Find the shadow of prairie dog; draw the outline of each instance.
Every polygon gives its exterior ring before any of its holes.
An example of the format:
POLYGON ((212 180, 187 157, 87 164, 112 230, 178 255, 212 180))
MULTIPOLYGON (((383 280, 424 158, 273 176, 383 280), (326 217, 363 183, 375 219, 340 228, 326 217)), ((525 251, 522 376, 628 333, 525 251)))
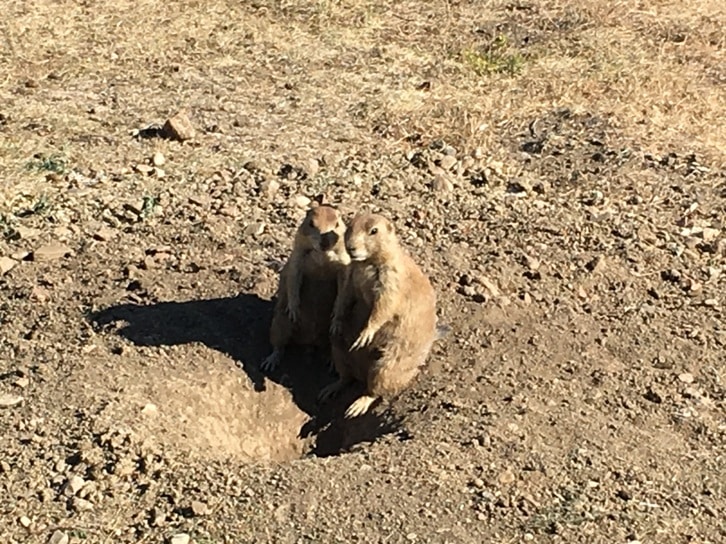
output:
POLYGON ((343 271, 351 261, 344 244, 345 222, 337 209, 329 204, 322 204, 322 195, 314 202, 296 232, 292 252, 281 271, 270 330, 270 342, 274 349, 260 365, 262 370, 269 371, 275 368, 284 356, 286 346, 293 344, 325 348, 329 347, 329 331, 334 301, 344 278, 343 271))
POLYGON ((321 391, 319 400, 323 401, 339 392, 352 381, 357 380, 366 384, 366 392, 349 406, 345 414, 348 418, 365 414, 379 398, 395 396, 410 384, 426 361, 435 340, 446 334, 448 327, 437 327, 435 292, 429 280, 398 241, 393 224, 384 217, 374 214, 358 214, 353 218, 345 236, 345 245, 352 261, 346 270, 344 283, 336 301, 331 327, 332 359, 341 379, 321 391))

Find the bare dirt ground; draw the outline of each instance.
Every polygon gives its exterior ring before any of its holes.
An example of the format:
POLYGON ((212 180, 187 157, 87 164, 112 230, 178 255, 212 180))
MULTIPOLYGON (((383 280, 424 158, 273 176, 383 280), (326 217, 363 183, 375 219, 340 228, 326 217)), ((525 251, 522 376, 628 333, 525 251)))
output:
POLYGON ((7 543, 220 542, 447 542, 726 543, 726 295, 726 72, 724 7, 720 1, 402 1, 107 2, 2 0, 0 50, 0 540, 7 543), (427 369, 410 391, 357 422, 340 421, 348 396, 326 406, 315 404, 317 391, 335 378, 318 361, 294 352, 274 375, 264 376, 257 367, 269 350, 266 336, 277 273, 309 198, 321 191, 349 207, 380 209, 395 221, 404 243, 435 283, 441 317, 453 331, 436 345, 427 369), (183 143, 163 136, 156 125, 185 109, 197 134, 183 143))

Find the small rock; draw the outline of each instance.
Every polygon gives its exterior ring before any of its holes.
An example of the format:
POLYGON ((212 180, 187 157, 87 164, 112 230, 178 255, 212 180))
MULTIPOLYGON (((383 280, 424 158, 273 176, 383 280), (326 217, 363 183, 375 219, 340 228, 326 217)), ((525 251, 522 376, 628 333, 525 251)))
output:
POLYGON ((314 158, 312 158, 305 162, 305 170, 309 178, 313 178, 319 171, 320 167, 318 160, 314 158))
POLYGON ((156 151, 153 155, 152 160, 153 165, 157 167, 160 167, 164 165, 166 161, 164 155, 160 152, 156 151))
POLYGON ((604 265, 604 259, 602 256, 598 255, 591 260, 585 264, 585 268, 591 273, 595 273, 602 269, 604 265))
POLYGON ((189 544, 190 540, 190 536, 188 534, 184 533, 174 534, 170 539, 170 544, 189 544))
POLYGON ((36 249, 33 253, 33 261, 47 261, 59 259, 71 253, 71 249, 62 244, 56 243, 52 243, 36 249))
POLYGON ((448 176, 444 173, 435 175, 432 185, 432 187, 435 192, 444 193, 450 192, 454 189, 454 185, 448 176))
POLYGON ((616 492, 616 496, 621 499, 625 501, 628 501, 632 499, 632 494, 628 491, 624 489, 621 489, 616 492))
POLYGON ((454 156, 450 155, 444 155, 441 159, 439 163, 440 167, 445 170, 450 170, 457 164, 457 160, 454 156))
POLYGON ((714 307, 718 306, 719 304, 718 300, 713 298, 709 298, 704 300, 703 303, 705 306, 714 307))
POLYGON ((19 378, 15 380, 14 385, 20 388, 25 388, 29 386, 30 382, 29 378, 25 377, 19 377, 19 378))
POLYGON ((32 523, 31 519, 26 516, 22 516, 19 518, 19 522, 23 527, 28 528, 32 523))
POLYGON ((280 183, 274 179, 263 181, 260 185, 261 192, 268 197, 273 197, 279 191, 280 187, 280 183))
POLYGON ((209 508, 207 504, 203 502, 199 501, 191 501, 191 510, 195 516, 204 516, 209 512, 209 508))
POLYGON ((155 169, 151 166, 144 164, 138 164, 134 166, 134 169, 138 172, 142 174, 147 175, 151 174, 154 170, 155 169))
POLYGON ((296 195, 292 200, 294 206, 301 208, 306 208, 310 205, 311 201, 311 199, 304 195, 296 195))
POLYGON ((203 207, 208 207, 210 203, 210 198, 206 195, 201 194, 199 195, 193 195, 188 198, 189 202, 198 206, 203 207))
POLYGON ((701 232, 704 242, 709 243, 716 239, 719 236, 720 232, 718 229, 707 227, 701 232))
POLYGON ((18 226, 14 229, 17 236, 22 239, 28 239, 36 237, 42 232, 38 229, 35 229, 23 226, 18 226))
POLYGON ((22 403, 24 399, 22 396, 14 395, 6 393, 2 393, 4 394, 0 394, 0 408, 7 408, 14 407, 22 403))
POLYGON ((480 478, 475 478, 472 483, 473 483, 474 486, 481 489, 482 488, 484 488, 485 484, 485 482, 480 478))
POLYGON ((93 238, 99 241, 103 241, 104 242, 108 241, 113 238, 116 232, 115 229, 108 227, 102 226, 93 234, 93 238))
POLYGON ((7 273, 15 267, 17 263, 17 261, 9 257, 3 256, 5 257, 0 257, 0 275, 3 275, 7 273))
POLYGON ((538 270, 541 264, 541 262, 536 258, 525 254, 524 259, 524 263, 526 267, 530 270, 534 271, 538 270))
POLYGON ((50 295, 47 289, 43 287, 37 285, 31 290, 30 297, 31 299, 38 302, 44 302, 48 299, 50 295))
POLYGON ((694 381, 694 376, 690 373, 683 373, 678 376, 678 377, 681 382, 688 384, 692 384, 694 381))
POLYGON ((152 403, 148 403, 142 408, 141 413, 145 415, 150 415, 152 416, 158 414, 158 407, 154 404, 152 403))
POLYGON ((20 250, 11 254, 11 258, 17 261, 22 261, 26 259, 30 254, 30 252, 24 250, 20 250))
POLYGON ((506 470, 499 475, 499 482, 502 484, 509 484, 515 481, 516 477, 514 473, 510 470, 506 470))
POLYGON ((65 487, 65 491, 66 495, 76 495, 83 487, 86 483, 84 479, 77 475, 72 475, 67 481, 65 487))
POLYGON ((134 215, 141 216, 144 212, 145 202, 143 199, 132 203, 125 203, 123 206, 125 209, 131 211, 134 215))
POLYGON ((248 225, 244 230, 245 235, 250 236, 259 236, 264 232, 265 228, 265 224, 261 222, 256 222, 248 225))
POLYGON ((93 510, 94 506, 93 503, 88 500, 77 497, 73 497, 73 507, 78 511, 88 511, 93 510))
POLYGON ((702 395, 700 391, 694 387, 688 387, 683 391, 683 395, 687 398, 697 399, 701 397, 702 397, 702 395))
POLYGON ((662 403, 663 399, 662 395, 657 391, 651 388, 649 388, 643 396, 647 400, 653 403, 658 404, 662 403))
POLYGON ((187 114, 183 111, 180 111, 166 121, 162 129, 163 133, 169 138, 181 141, 189 140, 195 138, 196 132, 187 114))
POLYGON ((478 279, 481 284, 490 292, 492 296, 497 297, 501 295, 501 292, 494 282, 488 278, 481 275, 478 279))
POLYGON ((48 544, 69 544, 69 539, 68 535, 64 532, 57 529, 51 536, 49 540, 48 539, 48 544))

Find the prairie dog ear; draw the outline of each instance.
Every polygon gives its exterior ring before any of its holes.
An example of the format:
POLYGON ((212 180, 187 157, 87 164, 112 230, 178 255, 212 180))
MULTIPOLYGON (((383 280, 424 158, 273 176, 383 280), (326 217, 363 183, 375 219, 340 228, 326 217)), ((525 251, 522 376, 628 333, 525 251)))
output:
POLYGON ((324 193, 320 193, 312 198, 311 207, 316 207, 325 203, 326 198, 324 193))
POLYGON ((397 233, 396 232, 396 228, 395 225, 391 219, 387 218, 385 222, 389 232, 393 234, 397 233))

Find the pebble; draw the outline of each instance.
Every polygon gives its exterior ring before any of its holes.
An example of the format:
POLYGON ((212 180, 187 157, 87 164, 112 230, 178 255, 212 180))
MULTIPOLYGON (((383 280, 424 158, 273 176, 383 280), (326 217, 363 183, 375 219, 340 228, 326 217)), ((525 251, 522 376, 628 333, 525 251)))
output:
POLYGON ((454 156, 450 155, 445 155, 440 161, 440 167, 446 170, 450 170, 457 164, 457 160, 454 156))
POLYGON ((432 186, 433 190, 437 192, 443 193, 450 192, 455 188, 453 183, 446 174, 437 174, 434 178, 432 186))
POLYGON ((74 495, 78 493, 82 489, 86 482, 83 478, 77 475, 73 475, 67 480, 65 488, 68 494, 74 495))
POLYGON ((191 507, 192 511, 195 516, 204 516, 209 512, 209 508, 207 504, 203 502, 199 501, 191 501, 191 507))
POLYGON ((80 512, 81 511, 88 511, 93 510, 93 503, 85 499, 77 497, 74 497, 73 501, 73 505, 76 510, 80 512))
POLYGON ((13 258, 3 256, 5 257, 0 257, 0 275, 3 275, 7 273, 15 267, 17 263, 13 258))
POLYGON ((174 534, 170 539, 170 544, 189 544, 190 540, 190 536, 188 534, 184 533, 174 534))
POLYGON ((210 203, 210 198, 206 195, 201 194, 199 195, 193 195, 188 198, 189 202, 196 205, 203 207, 208 207, 210 203))
POLYGON ((69 539, 68 535, 64 532, 57 529, 51 536, 49 540, 48 539, 48 544, 69 544, 69 539))
POLYGON ((714 240, 719 236, 720 232, 719 230, 713 228, 707 227, 701 232, 704 242, 708 243, 714 240))
POLYGON ((99 241, 104 241, 102 242, 108 241, 114 237, 116 230, 109 227, 102 226, 93 234, 93 238, 99 241))
POLYGON ((141 410, 142 414, 147 415, 154 415, 158 414, 158 408, 155 404, 151 403, 147 403, 141 410))
POLYGON ((690 384, 694 382, 694 376, 690 373, 685 373, 679 374, 678 379, 682 382, 688 384, 690 384))
POLYGON ((0 395, 0 408, 7 408, 14 407, 22 403, 24 399, 22 396, 15 395, 6 393, 0 395))
POLYGON ((269 180, 265 181, 260 184, 260 188, 263 194, 264 194, 268 197, 273 197, 279 191, 280 187, 280 183, 274 179, 269 180))
POLYGON ((25 388, 29 386, 30 382, 29 378, 25 377, 20 377, 15 380, 14 385, 20 388, 25 388))
POLYGON ((181 141, 189 140, 195 138, 196 132, 187 114, 183 111, 179 111, 165 122, 162 130, 167 137, 181 141))
POLYGON ((164 155, 160 152, 155 152, 152 158, 152 162, 154 166, 159 167, 160 167, 165 164, 166 161, 164 155))
POLYGON ((32 523, 31 519, 26 516, 22 516, 19 518, 19 522, 23 527, 28 528, 32 523))
POLYGON ((499 479, 500 483, 504 484, 508 484, 514 482, 516 478, 515 474, 510 470, 506 470, 499 475, 499 479))
POLYGON ((320 165, 317 159, 313 158, 307 160, 305 164, 305 170, 309 178, 313 178, 318 173, 320 169, 320 165))
POLYGON ((259 236, 264 232, 265 228, 265 224, 261 222, 255 222, 248 225, 244 230, 245 235, 250 236, 259 236))
POLYGON ((71 252, 71 249, 62 244, 56 243, 52 243, 40 247, 33 252, 33 261, 47 261, 59 259, 67 255, 71 252))
POLYGON ((311 202, 311 199, 304 195, 296 195, 292 200, 294 206, 301 208, 305 208, 309 206, 311 202))
POLYGON ((142 164, 138 164, 134 166, 134 169, 138 172, 142 174, 147 175, 151 174, 154 170, 154 168, 148 165, 142 164))

